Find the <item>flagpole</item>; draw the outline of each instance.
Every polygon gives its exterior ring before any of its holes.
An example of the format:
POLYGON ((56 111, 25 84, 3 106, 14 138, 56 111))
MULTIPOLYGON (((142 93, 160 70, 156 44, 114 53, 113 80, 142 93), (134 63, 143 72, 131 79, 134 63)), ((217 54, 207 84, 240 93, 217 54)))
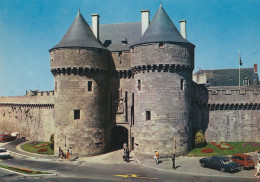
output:
POLYGON ((241 61, 240 49, 239 51, 239 90, 240 88, 240 59, 241 61))

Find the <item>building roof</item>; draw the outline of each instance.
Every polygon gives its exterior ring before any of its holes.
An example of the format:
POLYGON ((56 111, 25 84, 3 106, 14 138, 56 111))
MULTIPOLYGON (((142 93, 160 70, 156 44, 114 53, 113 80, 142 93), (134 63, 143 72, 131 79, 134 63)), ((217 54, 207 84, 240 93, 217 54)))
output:
POLYGON ((107 24, 101 24, 100 27, 100 40, 103 44, 106 47, 111 51, 124 51, 129 50, 130 45, 131 45, 141 38, 141 22, 134 22, 132 23, 127 23, 107 24), (126 41, 125 45, 124 41, 126 41))
MULTIPOLYGON (((210 86, 238 86, 239 84, 239 69, 219 69, 215 70, 200 70, 194 74, 202 75, 200 74, 205 74, 206 76, 206 81, 209 85, 210 86)), ((241 68, 240 71, 240 85, 243 86, 243 81, 245 78, 249 79, 249 85, 252 86, 259 85, 259 78, 257 73, 255 73, 254 68, 241 68)))
POLYGON ((75 19, 69 29, 64 36, 60 42, 55 46, 51 49, 59 48, 72 47, 93 48, 97 48, 106 49, 96 38, 85 19, 83 17, 79 11, 75 19))
POLYGON ((175 42, 182 43, 187 43, 191 44, 191 43, 182 37, 180 33, 175 26, 161 5, 160 6, 158 10, 151 23, 145 32, 141 39, 140 39, 132 45, 137 45, 149 43, 168 42, 172 42, 177 43, 175 42))

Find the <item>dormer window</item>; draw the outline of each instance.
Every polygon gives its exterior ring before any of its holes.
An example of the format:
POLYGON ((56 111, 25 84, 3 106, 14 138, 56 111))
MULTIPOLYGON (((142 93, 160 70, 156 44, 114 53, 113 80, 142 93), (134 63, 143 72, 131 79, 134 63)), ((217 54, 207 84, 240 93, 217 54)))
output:
POLYGON ((249 86, 249 80, 246 76, 243 80, 243 86, 249 86))
POLYGON ((127 40, 124 36, 121 40, 122 44, 125 45, 127 44, 127 40))

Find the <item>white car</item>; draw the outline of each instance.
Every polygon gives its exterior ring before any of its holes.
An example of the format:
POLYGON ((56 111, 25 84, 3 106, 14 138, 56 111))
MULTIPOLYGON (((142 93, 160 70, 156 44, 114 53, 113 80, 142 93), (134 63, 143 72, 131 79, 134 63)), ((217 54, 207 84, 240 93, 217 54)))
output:
POLYGON ((7 151, 5 148, 0 148, 0 159, 10 158, 10 153, 8 152, 7 151))

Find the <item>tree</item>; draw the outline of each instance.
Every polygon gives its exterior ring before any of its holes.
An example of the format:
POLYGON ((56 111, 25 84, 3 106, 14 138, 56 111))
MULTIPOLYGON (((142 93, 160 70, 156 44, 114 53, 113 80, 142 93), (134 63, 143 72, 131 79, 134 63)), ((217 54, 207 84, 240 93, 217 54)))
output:
POLYGON ((198 130, 195 136, 195 147, 198 148, 206 146, 207 143, 206 143, 204 134, 203 134, 202 130, 198 130))
POLYGON ((50 138, 50 147, 53 151, 54 147, 54 134, 52 134, 50 138))

